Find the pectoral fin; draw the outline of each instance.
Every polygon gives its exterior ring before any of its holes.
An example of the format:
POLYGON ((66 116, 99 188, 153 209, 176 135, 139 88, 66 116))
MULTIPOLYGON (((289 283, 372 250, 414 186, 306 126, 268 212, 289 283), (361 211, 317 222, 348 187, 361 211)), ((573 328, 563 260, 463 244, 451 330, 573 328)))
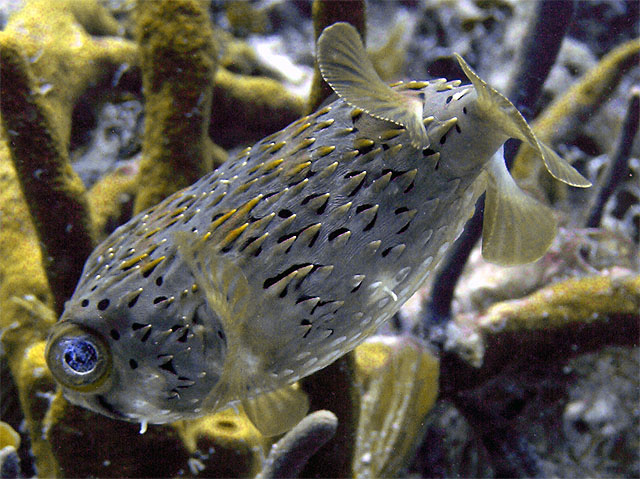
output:
POLYGON ((204 290, 206 299, 210 309, 218 314, 228 334, 239 326, 248 315, 248 309, 250 294, 248 281, 242 271, 229 260, 219 253, 214 242, 204 238, 194 239, 194 235, 184 232, 176 232, 174 238, 178 252, 195 278, 196 285, 204 290), (235 323, 232 329, 231 322, 235 323))
POLYGON ((525 119, 510 101, 500 93, 489 85, 477 75, 460 55, 454 54, 460 66, 473 85, 478 95, 478 106, 491 122, 511 137, 519 139, 529 144, 543 161, 546 169, 554 178, 569 185, 577 187, 588 187, 592 184, 579 173, 565 160, 559 156, 545 144, 539 141, 525 119))
POLYGON ((251 399, 246 399, 242 401, 243 408, 247 416, 256 427, 263 435, 268 437, 278 435, 283 433, 294 427, 299 421, 303 419, 307 412, 309 407, 309 401, 307 395, 296 385, 293 385, 263 394, 251 399))
POLYGON ((540 258, 548 249, 556 234, 556 221, 552 210, 526 194, 517 186, 504 164, 502 147, 492 158, 488 166, 489 179, 486 194, 483 224, 482 254, 487 261, 502 265, 514 265, 532 262, 540 258))
POLYGON ((339 22, 325 29, 318 40, 317 49, 318 66, 324 79, 339 96, 354 107, 360 108, 373 117, 395 123, 405 127, 409 134, 412 146, 419 149, 427 148, 430 143, 423 121, 423 102, 417 95, 413 95, 409 92, 401 93, 393 90, 380 79, 367 55, 357 30, 348 23, 339 22))

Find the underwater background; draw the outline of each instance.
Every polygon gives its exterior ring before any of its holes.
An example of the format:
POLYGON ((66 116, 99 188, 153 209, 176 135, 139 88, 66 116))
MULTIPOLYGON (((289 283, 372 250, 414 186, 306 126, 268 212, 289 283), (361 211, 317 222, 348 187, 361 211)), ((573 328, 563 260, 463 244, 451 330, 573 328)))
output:
MULTIPOLYGON (((640 477, 640 257, 640 140, 638 136, 640 89, 640 22, 638 1, 407 0, 403 1, 5 0, 0 2, 0 407, 0 477, 640 477), (478 247, 455 248, 439 275, 428 284, 374 337, 327 368, 300 381, 314 412, 282 438, 264 438, 243 415, 230 410, 139 432, 139 425, 112 420, 65 402, 43 360, 47 334, 74 289, 85 260, 95 245, 133 215, 192 182, 246 147, 316 109, 331 93, 314 70, 314 38, 334 21, 348 21, 357 27, 383 80, 466 79, 451 54, 457 52, 522 111, 536 133, 593 182, 593 188, 577 191, 552 180, 517 143, 506 145, 508 163, 521 188, 553 207, 562 226, 548 254, 533 264, 505 269, 482 261, 478 247)), ((471 225, 465 243, 476 245, 471 225)))

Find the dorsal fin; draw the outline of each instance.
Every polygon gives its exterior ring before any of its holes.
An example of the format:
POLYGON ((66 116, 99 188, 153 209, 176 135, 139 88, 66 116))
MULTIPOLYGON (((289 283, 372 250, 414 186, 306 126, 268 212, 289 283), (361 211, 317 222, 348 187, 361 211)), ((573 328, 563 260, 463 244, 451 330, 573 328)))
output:
POLYGON ((465 74, 473 84, 478 96, 478 106, 487 117, 506 134, 511 137, 519 139, 529 144, 543 161, 547 170, 555 179, 575 187, 588 187, 592 184, 573 168, 570 164, 555 153, 551 148, 539 141, 524 118, 512 103, 504 96, 489 85, 477 75, 460 55, 453 53, 465 74))
POLYGON ((399 124, 407 129, 413 147, 425 150, 430 144, 423 122, 423 102, 417 95, 410 92, 396 92, 380 79, 367 55, 357 30, 351 24, 340 22, 325 28, 318 40, 317 49, 317 60, 320 71, 324 79, 339 96, 354 107, 360 108, 373 117, 399 124))

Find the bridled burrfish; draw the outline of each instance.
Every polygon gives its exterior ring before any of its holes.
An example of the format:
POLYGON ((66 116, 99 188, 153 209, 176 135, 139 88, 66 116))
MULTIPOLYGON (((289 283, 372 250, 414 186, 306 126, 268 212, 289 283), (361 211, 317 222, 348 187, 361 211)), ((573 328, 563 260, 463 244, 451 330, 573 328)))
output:
POLYGON ((249 418, 266 434, 279 434, 297 422, 308 410, 304 394, 291 385, 353 349, 397 311, 423 283, 462 230, 480 194, 486 191, 482 250, 486 259, 503 265, 534 261, 546 251, 556 232, 553 212, 521 191, 508 172, 499 149, 508 138, 518 138, 533 147, 553 178, 583 188, 590 183, 538 139, 511 102, 480 79, 460 56, 455 56, 472 85, 442 79, 387 86, 375 73, 356 30, 344 22, 325 29, 318 42, 318 63, 323 77, 339 96, 335 101, 255 144, 193 184, 121 226, 90 255, 76 289, 48 341, 46 361, 69 401, 114 418, 141 423, 163 423, 198 416, 241 403, 249 418))

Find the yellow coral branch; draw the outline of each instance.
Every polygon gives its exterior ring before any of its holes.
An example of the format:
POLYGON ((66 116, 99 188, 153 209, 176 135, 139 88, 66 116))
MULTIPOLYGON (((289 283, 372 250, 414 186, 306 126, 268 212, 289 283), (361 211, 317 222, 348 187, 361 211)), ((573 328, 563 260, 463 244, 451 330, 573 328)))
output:
MULTIPOLYGON (((323 30, 334 23, 343 21, 351 24, 357 29, 364 41, 366 38, 366 5, 364 0, 314 0, 312 8, 312 12, 314 29, 314 39, 317 41, 323 30)), ((314 73, 307 110, 308 113, 316 110, 333 92, 329 86, 323 79, 316 62, 314 69, 314 73)))
POLYGON ((88 213, 84 187, 80 179, 74 172, 69 161, 67 149, 54 125, 56 117, 55 113, 34 88, 34 81, 31 76, 27 62, 22 54, 20 42, 8 35, 0 37, 0 54, 2 58, 2 67, 0 71, 0 84, 6 86, 0 96, 0 109, 3 125, 9 138, 11 156, 41 242, 45 252, 45 269, 55 300, 56 311, 61 312, 64 303, 72 294, 86 258, 93 248, 92 227, 88 213))
POLYGON ((146 114, 143 146, 144 156, 141 163, 138 181, 141 186, 135 204, 135 212, 141 211, 157 203, 170 194, 193 183, 212 168, 212 161, 207 134, 211 109, 213 80, 216 69, 216 47, 209 17, 201 2, 194 0, 176 0, 164 2, 138 1, 136 8, 137 37, 141 51, 141 62, 146 114))

